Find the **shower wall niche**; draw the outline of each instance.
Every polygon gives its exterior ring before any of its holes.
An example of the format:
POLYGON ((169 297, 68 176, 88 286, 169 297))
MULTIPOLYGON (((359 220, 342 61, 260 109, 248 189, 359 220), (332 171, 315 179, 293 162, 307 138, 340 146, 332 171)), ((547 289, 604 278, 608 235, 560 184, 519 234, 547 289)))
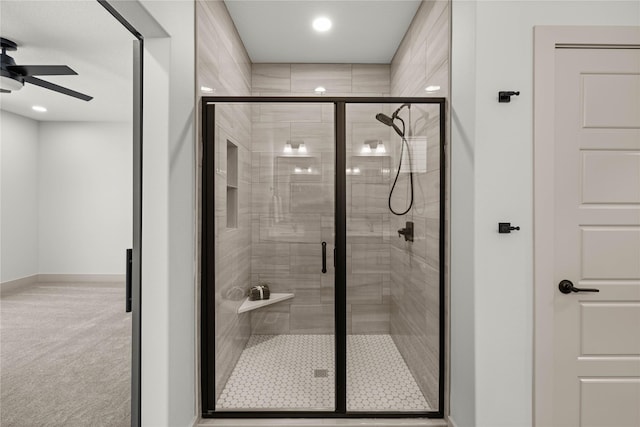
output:
POLYGON ((226 188, 227 220, 227 228, 237 228, 238 216, 238 149, 236 145, 227 139, 227 162, 226 166, 227 180, 226 188))

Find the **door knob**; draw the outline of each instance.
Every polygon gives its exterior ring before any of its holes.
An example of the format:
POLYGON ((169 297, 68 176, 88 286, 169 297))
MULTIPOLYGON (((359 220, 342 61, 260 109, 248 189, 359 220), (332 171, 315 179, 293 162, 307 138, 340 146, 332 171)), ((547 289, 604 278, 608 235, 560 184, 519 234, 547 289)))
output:
POLYGON ((573 283, 571 281, 567 280, 562 280, 559 284, 559 290, 564 294, 569 294, 573 292, 599 292, 599 289, 579 288, 574 287, 573 283))

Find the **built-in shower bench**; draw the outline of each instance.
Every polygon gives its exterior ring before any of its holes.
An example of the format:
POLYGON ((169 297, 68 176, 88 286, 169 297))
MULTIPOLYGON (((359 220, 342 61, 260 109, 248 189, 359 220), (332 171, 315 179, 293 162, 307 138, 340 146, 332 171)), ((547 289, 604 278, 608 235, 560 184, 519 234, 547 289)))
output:
POLYGON ((291 293, 271 293, 269 299, 263 300, 250 301, 248 297, 247 297, 238 309, 238 314, 241 313, 250 311, 293 298, 295 294, 291 293))

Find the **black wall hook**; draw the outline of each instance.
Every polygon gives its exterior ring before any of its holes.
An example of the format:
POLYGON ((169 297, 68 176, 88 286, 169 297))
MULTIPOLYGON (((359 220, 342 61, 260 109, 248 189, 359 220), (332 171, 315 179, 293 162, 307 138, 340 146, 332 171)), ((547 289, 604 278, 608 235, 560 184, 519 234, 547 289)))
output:
POLYGON ((499 103, 507 103, 511 102, 511 96, 519 96, 521 92, 517 91, 500 91, 499 94, 498 99, 499 103))
POLYGON ((517 226, 511 226, 511 223, 499 223, 498 226, 498 232, 501 234, 508 234, 512 232, 510 231, 519 231, 521 227, 517 226))

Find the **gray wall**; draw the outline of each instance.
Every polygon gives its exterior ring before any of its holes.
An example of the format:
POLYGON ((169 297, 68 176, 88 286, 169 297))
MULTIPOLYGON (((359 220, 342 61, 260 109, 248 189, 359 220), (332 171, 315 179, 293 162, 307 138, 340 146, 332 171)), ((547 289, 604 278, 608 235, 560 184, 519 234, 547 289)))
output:
POLYGON ((349 104, 346 109, 347 193, 347 286, 348 334, 388 334, 390 314, 390 240, 394 238, 390 226, 391 215, 387 206, 387 198, 392 180, 392 164, 397 164, 397 150, 393 150, 394 145, 399 148, 397 135, 388 127, 375 120, 376 114, 382 112, 390 116, 397 106, 377 104, 349 104), (378 140, 383 142, 387 151, 384 155, 362 154, 363 143, 369 140, 378 140))
MULTIPOLYGON (((250 281, 251 241, 251 220, 249 208, 251 201, 251 111, 248 106, 234 105, 218 105, 216 111, 214 141, 207 141, 215 145, 216 168, 215 185, 216 202, 215 221, 216 260, 215 265, 215 309, 216 345, 215 349, 216 371, 216 393, 220 393, 245 346, 250 334, 250 313, 237 314, 237 310, 243 300, 250 281), (237 190, 239 211, 237 228, 227 228, 227 203, 226 198, 228 170, 227 165, 227 141, 237 146, 238 152, 237 190)), ((204 86, 215 90, 215 95, 250 95, 251 63, 224 3, 220 1, 197 1, 196 6, 197 30, 197 88, 204 86)), ((201 175, 201 162, 198 166, 201 175)))
MULTIPOLYGON (((415 242, 409 245, 398 239, 391 239, 391 313, 390 326, 392 337, 430 404, 435 407, 438 403, 439 319, 439 269, 438 238, 439 214, 438 189, 440 184, 438 115, 433 111, 423 111, 419 116, 425 120, 414 120, 418 128, 414 130, 415 134, 426 134, 428 139, 428 158, 426 172, 415 174, 417 187, 423 188, 425 192, 416 192, 416 205, 408 218, 392 216, 391 229, 396 230, 404 226, 404 221, 412 218, 415 224, 415 242)), ((420 7, 391 64, 391 96, 449 96, 449 71, 450 7, 447 1, 424 1, 420 7), (440 85, 440 91, 432 94, 426 93, 425 88, 431 85, 440 85)))
MULTIPOLYGON (((253 224, 252 283, 262 280, 268 281, 274 292, 293 292, 296 296, 291 300, 251 312, 253 334, 303 333, 322 334, 334 332, 334 275, 332 251, 334 244, 334 139, 333 106, 329 104, 283 105, 264 105, 254 106, 253 123, 253 139, 252 210, 253 224), (308 151, 306 156, 287 156, 282 153, 286 140, 303 140, 308 151), (327 274, 320 273, 321 241, 326 241, 328 249, 327 274), (311 173, 295 173, 296 166, 302 169, 311 168, 311 173), (273 214, 276 203, 281 214, 279 219, 273 214)), ((373 176, 364 174, 348 178, 348 244, 347 251, 348 333, 389 333, 389 253, 387 228, 386 199, 378 196, 387 192, 388 184, 373 176)), ((253 64, 252 90, 254 95, 299 95, 314 96, 316 86, 324 86, 329 96, 389 96, 390 66, 371 64, 253 64)), ((373 119, 382 106, 366 106, 366 112, 361 108, 350 109, 347 113, 348 144, 354 136, 359 141, 376 138, 380 133, 388 140, 390 131, 373 119)))

